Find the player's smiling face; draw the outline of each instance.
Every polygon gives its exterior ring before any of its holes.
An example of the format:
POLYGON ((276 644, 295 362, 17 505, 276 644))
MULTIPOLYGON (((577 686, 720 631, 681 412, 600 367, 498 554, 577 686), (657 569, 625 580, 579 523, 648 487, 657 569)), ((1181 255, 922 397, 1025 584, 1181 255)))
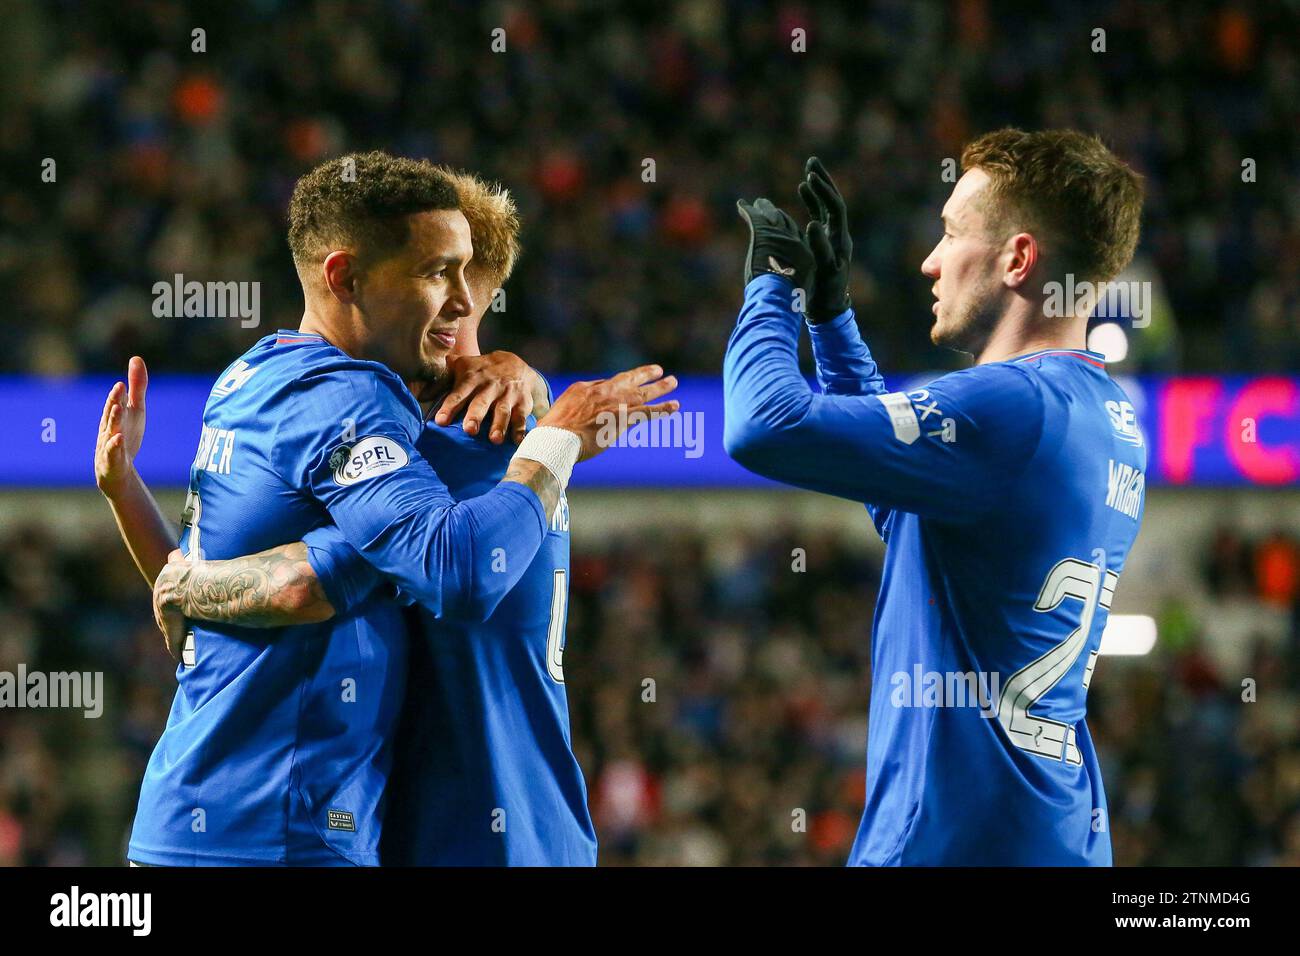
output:
POLYGON ((923 263, 920 271, 934 281, 932 291, 937 300, 931 308, 936 318, 930 335, 934 344, 976 354, 980 352, 997 322, 1003 289, 1000 277, 1000 256, 1002 244, 994 240, 988 225, 985 194, 990 184, 989 176, 980 169, 971 169, 958 181, 942 212, 944 235, 923 263))
POLYGON ((445 375, 447 359, 455 345, 462 321, 474 311, 474 304, 464 271, 473 254, 468 222, 459 210, 436 210, 408 216, 409 240, 397 253, 368 267, 360 280, 356 304, 365 317, 368 334, 366 358, 382 362, 407 381, 434 381, 445 375))

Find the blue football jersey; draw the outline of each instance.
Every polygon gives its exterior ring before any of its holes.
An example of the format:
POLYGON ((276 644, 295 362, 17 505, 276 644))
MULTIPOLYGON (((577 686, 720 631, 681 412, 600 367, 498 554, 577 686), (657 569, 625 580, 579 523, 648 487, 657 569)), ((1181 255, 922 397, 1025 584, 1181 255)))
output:
MULTIPOLYGON (((148 763, 128 851, 130 860, 153 864, 377 864, 392 740, 404 695, 407 635, 399 608, 374 600, 322 624, 273 629, 252 629, 196 622, 177 675, 179 685, 166 728, 148 763)), ((547 532, 539 499, 522 485, 509 484, 469 504, 457 504, 414 446, 422 428, 418 405, 399 378, 384 366, 351 358, 316 335, 285 331, 263 339, 226 370, 209 395, 190 482, 181 545, 191 557, 229 559, 299 539, 325 522, 339 528, 363 556, 433 607, 470 609, 517 584, 520 572, 499 572, 475 556, 499 551, 526 567, 547 532)))
MULTIPOLYGON (((454 614, 437 616, 423 605, 412 608, 412 644, 408 695, 400 727, 381 857, 384 865, 459 865, 590 866, 596 863, 596 837, 588 809, 585 781, 572 749, 562 666, 569 576, 569 508, 563 496, 541 547, 513 589, 481 620, 454 614)), ((417 447, 460 501, 486 494, 503 477, 515 448, 468 435, 460 425, 440 426, 428 422, 417 447)), ((306 540, 327 592, 345 594, 344 600, 366 600, 379 579, 332 527, 314 530, 306 540)))
POLYGON ((1085 721, 1086 695, 1116 585, 1141 522, 1147 454, 1131 403, 1106 372, 1101 355, 1081 350, 1049 350, 951 373, 907 393, 888 393, 850 312, 810 330, 822 394, 815 394, 799 374, 796 347, 802 320, 791 308, 791 284, 778 276, 762 276, 751 282, 725 361, 726 446, 741 464, 778 481, 863 502, 886 543, 886 560, 874 620, 865 813, 849 862, 867 865, 1110 865, 1109 821, 1099 765, 1085 721))

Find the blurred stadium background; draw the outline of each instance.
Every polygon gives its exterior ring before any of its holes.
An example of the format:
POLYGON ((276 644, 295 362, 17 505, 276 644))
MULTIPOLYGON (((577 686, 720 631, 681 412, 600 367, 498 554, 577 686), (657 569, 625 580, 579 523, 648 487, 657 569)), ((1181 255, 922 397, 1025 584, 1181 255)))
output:
MULTIPOLYGON (((1295 3, 1043 2, 1035 14, 989 2, 833 4, 667 0, 633 3, 319 2, 180 3, 7 0, 0 40, 0 261, 9 312, 0 327, 0 382, 11 442, 0 470, 0 670, 103 670, 108 700, 100 720, 69 712, 0 710, 0 864, 119 864, 140 778, 175 684, 139 579, 89 478, 102 392, 132 354, 145 355, 154 373, 211 377, 268 329, 297 326, 299 300, 282 228, 293 179, 323 157, 371 146, 452 163, 501 179, 520 199, 526 249, 502 313, 487 316, 484 347, 514 349, 548 374, 601 373, 652 359, 711 388, 738 302, 742 236, 732 211, 736 195, 768 194, 790 203, 803 157, 816 151, 836 173, 853 211, 857 265, 853 289, 865 335, 886 370, 911 376, 959 366, 927 343, 929 287, 917 267, 937 237, 942 165, 970 135, 1004 124, 1093 129, 1149 178, 1143 241, 1131 274, 1157 291, 1150 326, 1136 329, 1120 315, 1101 341, 1145 399, 1155 467, 1142 534, 1120 585, 1115 611, 1154 617, 1159 639, 1146 655, 1103 658, 1090 692, 1090 721, 1103 762, 1119 864, 1300 864, 1300 189, 1300 8, 1295 3), (192 279, 261 282, 262 326, 248 330, 233 318, 154 319, 151 286, 179 272, 192 279), (491 30, 505 28, 507 52, 490 52, 491 30), (57 159, 57 181, 40 181, 44 158, 57 159), (807 53, 790 50, 794 29, 806 29, 807 53), (206 52, 191 52, 193 28, 206 30, 206 52), (642 182, 643 159, 655 159, 656 181, 642 182)), ((579 480, 571 494, 574 575, 565 661, 575 738, 607 864, 841 864, 861 811, 871 612, 882 551, 860 507, 810 495, 727 485, 727 475, 659 488, 655 460, 649 461, 613 488, 579 480), (807 833, 791 830, 793 809, 807 810, 807 833), (807 553, 807 571, 791 571, 794 548, 807 553), (644 679, 655 679, 656 702, 642 701, 644 679)), ((145 439, 150 463, 190 461, 199 429, 145 439)))

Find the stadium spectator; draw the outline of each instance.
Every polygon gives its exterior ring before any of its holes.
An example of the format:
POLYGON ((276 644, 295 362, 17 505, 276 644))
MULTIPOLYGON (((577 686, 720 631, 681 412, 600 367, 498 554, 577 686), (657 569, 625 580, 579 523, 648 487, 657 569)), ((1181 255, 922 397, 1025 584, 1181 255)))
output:
POLYGON ((448 15, 421 4, 360 0, 322 5, 270 2, 193 9, 165 0, 88 5, 70 0, 11 0, 0 40, 6 134, 0 141, 0 270, 16 278, 0 340, 0 370, 54 374, 121 369, 131 354, 144 354, 156 369, 212 373, 267 330, 297 324, 298 295, 281 224, 293 180, 326 155, 377 146, 472 168, 505 181, 521 201, 525 254, 490 338, 550 371, 600 372, 653 360, 679 372, 716 372, 737 299, 735 195, 781 194, 811 151, 839 170, 856 226, 855 301, 871 326, 872 349, 899 373, 961 363, 928 344, 929 285, 917 268, 935 238, 943 195, 942 162, 973 134, 1002 124, 1095 130, 1149 178, 1141 264, 1161 288, 1161 315, 1123 368, 1258 371, 1300 367, 1300 207, 1294 202, 1300 89, 1300 20, 1285 5, 1176 3, 1041 4, 1040 19, 998 4, 716 3, 702 0, 578 9, 569 4, 491 6, 460 1, 448 15), (260 325, 246 329, 239 318, 155 318, 152 287, 179 274, 192 281, 260 281, 260 325), (491 32, 505 28, 506 52, 493 52, 491 32), (793 29, 806 30, 806 53, 792 50, 793 29), (1095 51, 1095 29, 1105 30, 1105 52, 1095 51))

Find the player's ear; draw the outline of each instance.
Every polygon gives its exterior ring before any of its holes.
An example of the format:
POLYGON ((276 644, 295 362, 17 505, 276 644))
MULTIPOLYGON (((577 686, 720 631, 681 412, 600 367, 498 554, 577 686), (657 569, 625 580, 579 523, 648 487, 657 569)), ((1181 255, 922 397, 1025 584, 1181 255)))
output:
POLYGON ((1031 233, 1022 232, 1014 235, 1008 240, 1009 256, 1003 278, 1004 285, 1010 288, 1020 288, 1028 282, 1039 260, 1040 252, 1036 239, 1031 233))
POLYGON ((321 266, 323 279, 327 289, 336 299, 345 304, 351 304, 355 298, 355 287, 357 275, 356 260, 351 253, 344 251, 335 251, 327 255, 321 266))

